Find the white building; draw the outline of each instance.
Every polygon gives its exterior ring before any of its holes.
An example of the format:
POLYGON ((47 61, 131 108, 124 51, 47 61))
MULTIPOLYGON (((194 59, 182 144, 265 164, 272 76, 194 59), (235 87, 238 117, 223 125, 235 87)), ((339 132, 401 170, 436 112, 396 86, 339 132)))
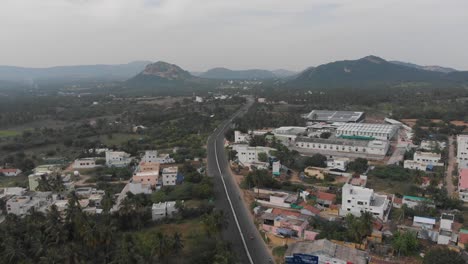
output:
POLYGON ((345 216, 350 213, 356 216, 360 216, 363 212, 367 211, 372 213, 376 217, 380 218, 381 220, 386 221, 390 210, 390 202, 387 196, 374 193, 375 190, 359 186, 355 186, 347 183, 342 187, 342 205, 340 211, 340 216, 345 216))
POLYGON ((176 185, 177 181, 178 167, 167 167, 162 170, 162 174, 163 186, 172 186, 176 185))
POLYGON ((97 158, 83 158, 79 159, 76 159, 73 164, 73 169, 89 169, 98 167, 99 165, 96 164, 96 162, 97 158))
POLYGON ((441 158, 441 155, 437 153, 428 152, 416 151, 414 154, 413 160, 421 163, 427 166, 429 165, 436 166, 443 166, 443 163, 440 162, 441 158))
POLYGON ((22 171, 18 169, 14 168, 0 168, 0 175, 6 176, 9 177, 13 177, 19 175, 22 171))
POLYGON ((142 159, 142 162, 149 163, 157 162, 158 160, 158 151, 156 150, 147 150, 149 151, 145 151, 145 153, 142 159))
POLYGON ((398 125, 381 124, 361 123, 347 123, 342 125, 337 128, 336 132, 337 138, 338 136, 345 137, 353 137, 355 136, 372 138, 382 140, 391 140, 398 130, 398 125))
POLYGON ((24 194, 26 190, 25 188, 19 187, 7 187, 5 188, 0 188, 0 199, 5 199, 3 198, 17 195, 15 196, 20 196, 24 194))
POLYGON ((198 96, 195 97, 195 102, 199 103, 203 103, 203 101, 204 101, 202 97, 198 96))
POLYGON ((14 196, 7 201, 6 204, 7 214, 14 214, 20 216, 28 214, 32 207, 36 210, 41 212, 45 212, 46 210, 52 202, 51 192, 35 192, 34 194, 21 196, 14 196))
POLYGON ((278 176, 282 173, 280 171, 281 169, 281 165, 280 161, 277 161, 272 163, 272 174, 276 176, 278 176))
POLYGON ((404 168, 407 169, 417 170, 426 171, 427 167, 428 166, 420 162, 412 160, 405 160, 404 163, 404 168))
POLYGON ((447 245, 451 242, 455 242, 457 241, 457 237, 454 233, 452 227, 455 218, 454 215, 450 214, 443 213, 441 216, 440 221, 439 235, 438 237, 437 244, 446 245, 447 245))
POLYGON ((267 156, 270 156, 270 152, 275 150, 275 149, 267 147, 261 147, 259 146, 255 147, 251 147, 247 145, 234 145, 233 148, 237 153, 237 156, 239 160, 239 162, 243 164, 256 163, 260 162, 258 159, 258 154, 263 153, 267 154, 267 156))
POLYGON ((242 132, 236 130, 235 132, 234 130, 234 137, 235 143, 248 143, 250 141, 251 137, 250 135, 246 133, 242 133, 242 132))
POLYGON ((329 123, 338 122, 353 122, 351 123, 361 122, 366 117, 364 112, 345 111, 323 110, 312 110, 309 114, 303 115, 307 120, 315 122, 325 122, 329 123))
POLYGON ((257 101, 259 103, 266 103, 267 99, 266 101, 266 98, 258 98, 257 101))
POLYGON ((149 184, 145 184, 140 182, 130 182, 132 183, 128 183, 128 191, 134 194, 151 194, 152 192, 151 186, 149 184))
POLYGON ((413 226, 418 227, 429 230, 433 229, 436 223, 436 219, 435 218, 431 218, 425 217, 414 216, 413 221, 413 226))
POLYGON ((152 206, 152 219, 153 221, 161 219, 166 217, 170 217, 175 213, 177 213, 177 208, 175 207, 176 203, 175 201, 170 201, 166 202, 154 203, 152 206))
POLYGON ((343 172, 347 170, 348 162, 349 164, 349 159, 347 158, 333 158, 335 159, 331 159, 327 160, 327 169, 332 170, 338 170, 343 172))
POLYGON ((460 169, 464 168, 468 168, 468 135, 458 135, 457 138, 457 156, 458 168, 460 169))
POLYGON ((124 167, 129 165, 131 161, 130 154, 127 153, 122 151, 107 151, 106 154, 106 165, 110 167, 124 167))
POLYGON ((295 146, 301 149, 312 150, 312 152, 328 154, 350 153, 354 153, 361 154, 361 156, 366 157, 366 155, 372 155, 385 156, 388 151, 389 147, 389 141, 373 140, 353 140, 337 138, 331 139, 313 138, 303 137, 296 138, 295 146))
POLYGON ((272 132, 276 138, 283 142, 284 144, 288 144, 293 143, 298 136, 300 136, 305 135, 303 134, 307 132, 307 127, 297 127, 292 126, 288 127, 280 127, 273 130, 272 132))

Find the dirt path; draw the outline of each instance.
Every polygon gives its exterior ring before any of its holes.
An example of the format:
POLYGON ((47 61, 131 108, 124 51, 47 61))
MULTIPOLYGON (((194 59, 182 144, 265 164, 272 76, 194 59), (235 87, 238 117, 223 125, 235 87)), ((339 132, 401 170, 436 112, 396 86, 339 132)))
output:
POLYGON ((454 144, 453 146, 454 141, 454 137, 450 135, 448 143, 448 161, 445 179, 446 184, 446 188, 449 196, 455 196, 455 191, 456 191, 455 187, 453 183, 453 172, 455 168, 455 164, 456 162, 454 144))

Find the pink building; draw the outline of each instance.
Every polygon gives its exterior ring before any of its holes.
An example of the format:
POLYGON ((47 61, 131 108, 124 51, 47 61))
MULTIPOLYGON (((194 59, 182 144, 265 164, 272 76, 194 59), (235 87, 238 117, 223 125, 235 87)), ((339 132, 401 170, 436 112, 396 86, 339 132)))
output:
POLYGON ((458 182, 459 197, 462 201, 467 202, 468 202, 468 168, 464 168, 459 171, 459 184, 458 182))
POLYGON ((159 176, 159 171, 140 171, 142 172, 137 172, 133 175, 132 180, 135 184, 136 183, 148 184, 152 186, 156 186, 159 176))

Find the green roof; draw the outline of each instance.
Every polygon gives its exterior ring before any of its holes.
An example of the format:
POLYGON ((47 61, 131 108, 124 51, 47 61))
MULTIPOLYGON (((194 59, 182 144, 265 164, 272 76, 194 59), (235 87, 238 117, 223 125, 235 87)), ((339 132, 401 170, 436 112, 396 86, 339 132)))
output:
POLYGON ((338 137, 344 139, 361 140, 375 140, 375 138, 374 137, 362 136, 350 136, 342 135, 338 137))
POLYGON ((466 229, 460 229, 459 232, 462 233, 468 233, 468 230, 466 229))

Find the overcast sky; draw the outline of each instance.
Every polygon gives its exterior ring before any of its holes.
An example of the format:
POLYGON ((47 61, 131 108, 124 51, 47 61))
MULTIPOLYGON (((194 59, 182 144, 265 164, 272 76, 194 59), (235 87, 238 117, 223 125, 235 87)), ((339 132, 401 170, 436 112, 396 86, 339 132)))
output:
POLYGON ((168 61, 189 70, 205 70, 212 67, 221 66, 235 69, 258 68, 273 69, 282 68, 298 70, 336 60, 359 58, 371 54, 391 60, 401 60, 426 65, 436 64, 468 70, 468 0, 462 0, 0 0, 0 65, 9 65, 42 67, 60 65, 128 63, 135 60, 168 61))

